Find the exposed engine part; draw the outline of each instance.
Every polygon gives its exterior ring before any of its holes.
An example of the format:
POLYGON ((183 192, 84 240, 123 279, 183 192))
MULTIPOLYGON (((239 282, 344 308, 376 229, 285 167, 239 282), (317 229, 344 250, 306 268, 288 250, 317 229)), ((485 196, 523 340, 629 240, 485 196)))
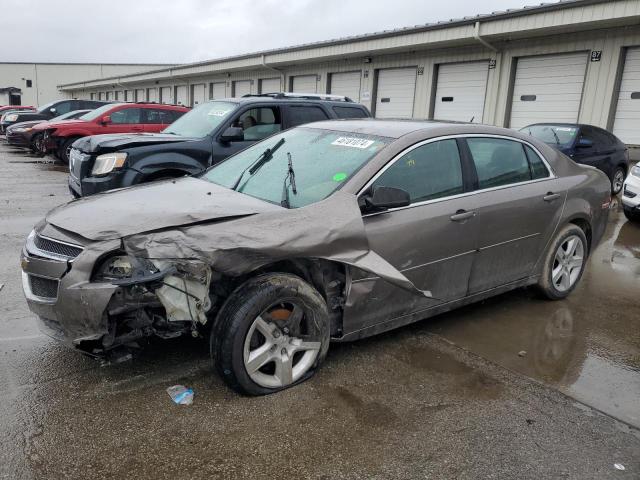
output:
POLYGON ((162 272, 175 265, 176 273, 165 277, 162 282, 162 286, 155 291, 158 298, 165 308, 168 321, 188 321, 204 324, 208 321, 206 313, 211 309, 211 301, 209 297, 209 288, 211 280, 211 270, 207 265, 197 262, 184 262, 177 264, 173 264, 167 261, 156 261, 155 264, 162 272))

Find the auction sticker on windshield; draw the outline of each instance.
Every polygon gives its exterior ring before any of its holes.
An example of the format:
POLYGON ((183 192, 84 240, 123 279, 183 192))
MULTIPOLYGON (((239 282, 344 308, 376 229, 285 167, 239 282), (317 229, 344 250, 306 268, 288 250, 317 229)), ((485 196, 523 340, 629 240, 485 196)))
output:
POLYGON ((209 112, 208 115, 213 116, 221 117, 226 115, 228 112, 229 111, 219 110, 213 110, 209 112))
POLYGON ((366 149, 376 142, 371 140, 353 137, 339 137, 330 144, 332 145, 350 147, 362 149, 366 149))

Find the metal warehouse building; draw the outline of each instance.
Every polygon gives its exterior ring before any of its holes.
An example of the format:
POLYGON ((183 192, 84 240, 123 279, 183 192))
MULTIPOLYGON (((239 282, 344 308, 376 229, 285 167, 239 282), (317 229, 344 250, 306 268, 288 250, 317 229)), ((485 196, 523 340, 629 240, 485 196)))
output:
POLYGON ((278 91, 331 93, 345 95, 368 106, 377 118, 422 118, 480 122, 515 128, 541 121, 589 123, 607 128, 628 144, 640 145, 640 0, 571 0, 561 2, 395 30, 231 57, 97 80, 87 80, 58 86, 67 95, 79 98, 121 98, 193 105, 212 99, 278 91))

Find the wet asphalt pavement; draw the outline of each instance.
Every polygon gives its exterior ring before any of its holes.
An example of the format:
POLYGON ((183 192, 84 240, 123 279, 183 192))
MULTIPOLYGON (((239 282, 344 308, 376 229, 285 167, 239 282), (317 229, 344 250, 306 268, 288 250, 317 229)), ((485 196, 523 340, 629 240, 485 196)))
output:
POLYGON ((25 236, 48 209, 69 200, 65 169, 13 150, 0 141, 0 285, 0 421, 0 479, 50 478, 395 478, 640 479, 640 227, 627 223, 619 211, 613 212, 605 240, 592 256, 582 282, 569 299, 559 302, 542 301, 532 290, 520 290, 402 329, 351 344, 333 344, 324 367, 311 381, 276 395, 259 398, 240 397, 227 389, 211 368, 206 341, 187 338, 151 344, 131 362, 107 366, 68 350, 40 334, 21 293, 18 258, 25 236), (179 382, 196 390, 193 406, 174 405, 164 389, 179 382))

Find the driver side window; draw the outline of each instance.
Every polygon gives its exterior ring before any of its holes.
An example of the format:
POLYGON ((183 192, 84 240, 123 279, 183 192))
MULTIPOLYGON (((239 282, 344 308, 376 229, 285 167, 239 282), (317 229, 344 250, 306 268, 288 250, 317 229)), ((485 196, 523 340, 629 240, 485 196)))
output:
POLYGON ((413 203, 460 194, 464 192, 461 162, 456 140, 448 139, 425 144, 410 151, 398 159, 376 179, 371 188, 378 186, 392 187, 404 190, 409 193, 411 203, 413 203))
POLYGON ((275 107, 259 107, 248 110, 242 113, 237 119, 233 121, 232 126, 242 128, 244 135, 244 141, 257 141, 277 133, 281 130, 281 118, 279 108, 275 107))

